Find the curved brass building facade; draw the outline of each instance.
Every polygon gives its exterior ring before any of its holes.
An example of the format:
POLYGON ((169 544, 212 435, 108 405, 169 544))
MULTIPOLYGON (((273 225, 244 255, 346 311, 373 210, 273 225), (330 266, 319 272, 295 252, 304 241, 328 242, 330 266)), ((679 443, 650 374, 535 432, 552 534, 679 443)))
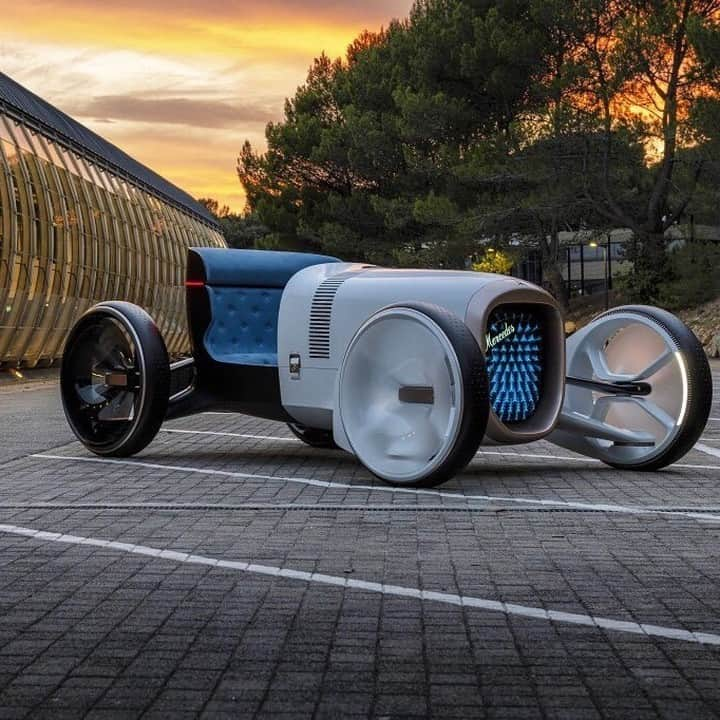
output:
POLYGON ((97 301, 111 299, 129 300, 147 309, 159 325, 171 353, 176 354, 189 349, 185 315, 184 278, 187 246, 225 246, 214 217, 192 198, 75 121, 0 73, 0 365, 28 365, 49 364, 61 356, 65 336, 78 316, 97 301))

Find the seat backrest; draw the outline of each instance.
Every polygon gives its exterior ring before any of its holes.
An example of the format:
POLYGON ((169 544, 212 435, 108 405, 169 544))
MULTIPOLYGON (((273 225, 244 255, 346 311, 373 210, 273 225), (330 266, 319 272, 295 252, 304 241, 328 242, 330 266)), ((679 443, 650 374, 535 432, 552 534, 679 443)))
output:
POLYGON ((188 278, 203 280, 207 285, 218 286, 269 288, 283 288, 294 274, 307 267, 320 264, 340 262, 337 258, 307 253, 219 248, 191 248, 188 266, 188 278), (197 265, 197 258, 201 261, 201 267, 196 268, 205 275, 197 278, 190 278, 193 267, 197 265))
POLYGON ((277 331, 279 307, 283 290, 275 288, 243 287, 217 287, 207 286, 210 299, 212 319, 205 336, 205 349, 216 361, 252 365, 277 365, 277 331))

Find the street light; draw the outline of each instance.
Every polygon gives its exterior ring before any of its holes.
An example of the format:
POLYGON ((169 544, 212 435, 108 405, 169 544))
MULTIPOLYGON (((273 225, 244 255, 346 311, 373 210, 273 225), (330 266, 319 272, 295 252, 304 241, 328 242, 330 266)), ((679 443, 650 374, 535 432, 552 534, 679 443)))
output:
POLYGON ((592 241, 589 243, 589 247, 596 248, 601 247, 603 250, 603 266, 605 305, 605 310, 609 310, 609 276, 608 271, 609 261, 608 263, 610 239, 608 235, 607 243, 603 245, 599 245, 596 241, 592 241))

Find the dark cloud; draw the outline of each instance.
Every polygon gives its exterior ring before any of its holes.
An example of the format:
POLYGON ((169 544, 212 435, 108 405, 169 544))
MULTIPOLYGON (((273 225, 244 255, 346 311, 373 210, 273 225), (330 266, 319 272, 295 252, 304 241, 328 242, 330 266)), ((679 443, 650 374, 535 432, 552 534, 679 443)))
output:
POLYGON ((78 117, 91 118, 96 121, 109 122, 116 120, 126 120, 151 123, 165 123, 215 129, 234 127, 241 123, 264 123, 278 118, 278 110, 273 111, 264 105, 244 104, 237 105, 228 102, 194 99, 179 97, 153 98, 124 95, 108 95, 96 97, 79 106, 67 108, 68 114, 78 117))

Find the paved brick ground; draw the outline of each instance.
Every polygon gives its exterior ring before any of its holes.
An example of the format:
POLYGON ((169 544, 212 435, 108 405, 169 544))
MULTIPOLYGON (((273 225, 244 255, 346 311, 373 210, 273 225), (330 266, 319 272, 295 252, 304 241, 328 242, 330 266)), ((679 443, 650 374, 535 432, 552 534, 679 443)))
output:
MULTIPOLYGON (((720 404, 716 401, 702 451, 694 450, 678 466, 657 474, 620 473, 544 443, 480 455, 462 476, 431 493, 391 492, 343 453, 312 451, 291 438, 284 426, 238 416, 209 414, 171 422, 159 437, 143 454, 127 463, 86 462, 89 455, 75 442, 51 449, 43 436, 23 440, 23 455, 0 465, 0 523, 13 531, 0 531, 0 718, 31 717, 303 717, 684 718, 720 717, 720 629, 720 459, 706 450, 720 447, 720 404), (70 534, 76 538, 21 535, 19 528, 70 534), (264 566, 247 570, 219 559, 264 566), (522 605, 497 607, 471 599, 522 605), (381 584, 358 589, 352 580, 381 584), (317 574, 291 578, 286 570, 317 574), (602 618, 629 623, 609 627, 602 618), (163 549, 183 554, 158 558, 163 549), (32 449, 54 457, 31 457, 32 449)), ((48 414, 57 416, 55 394, 47 391, 48 414)))

